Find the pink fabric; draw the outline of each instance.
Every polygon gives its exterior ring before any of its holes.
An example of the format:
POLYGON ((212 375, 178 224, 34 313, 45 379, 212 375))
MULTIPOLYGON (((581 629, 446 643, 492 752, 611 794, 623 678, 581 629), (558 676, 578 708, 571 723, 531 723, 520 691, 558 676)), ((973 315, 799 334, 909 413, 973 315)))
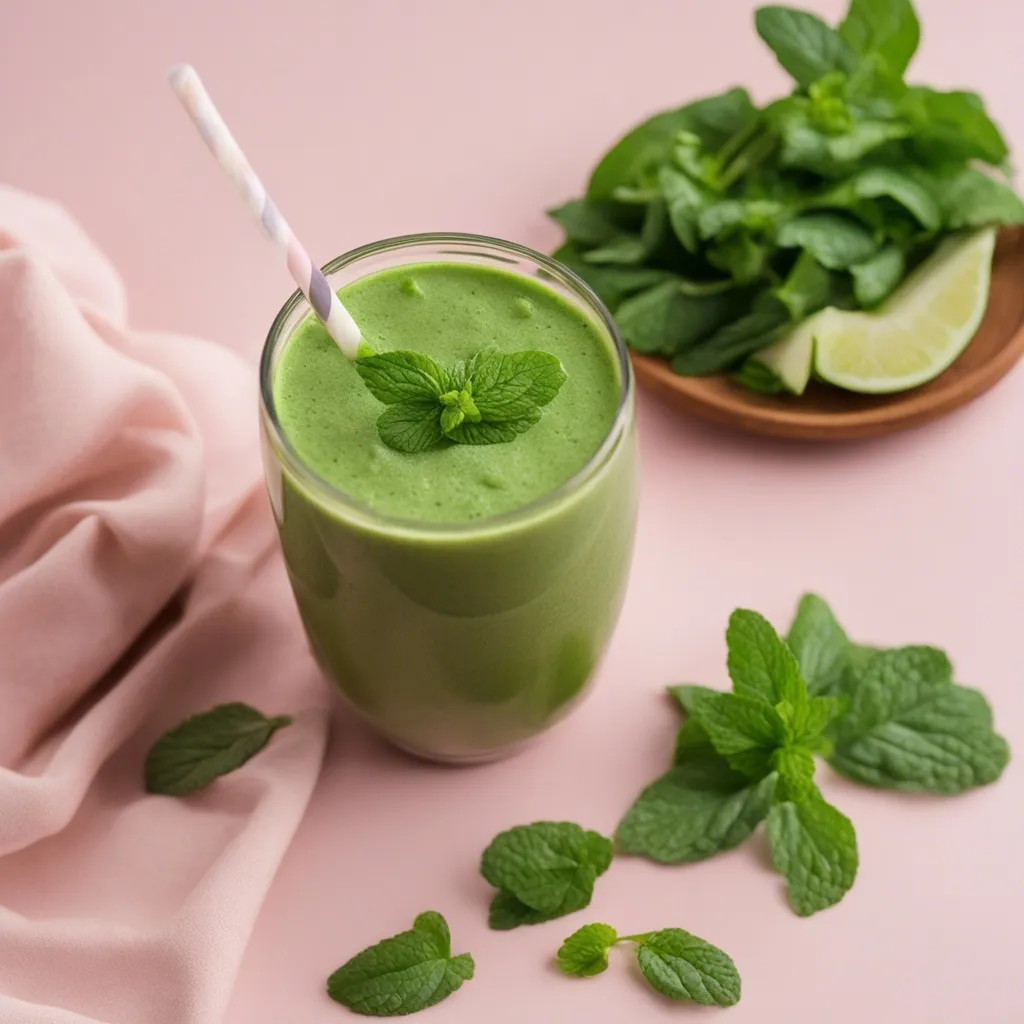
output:
POLYGON ((282 567, 260 477, 254 373, 233 354, 203 340, 128 329, 124 288, 110 264, 60 208, 15 190, 0 189, 0 1020, 5 1024, 209 1024, 221 1020, 255 916, 315 784, 326 737, 327 690, 306 650, 282 567), (189 799, 147 796, 141 783, 144 755, 156 736, 188 714, 240 698, 267 712, 295 714, 295 722, 243 769, 189 799))

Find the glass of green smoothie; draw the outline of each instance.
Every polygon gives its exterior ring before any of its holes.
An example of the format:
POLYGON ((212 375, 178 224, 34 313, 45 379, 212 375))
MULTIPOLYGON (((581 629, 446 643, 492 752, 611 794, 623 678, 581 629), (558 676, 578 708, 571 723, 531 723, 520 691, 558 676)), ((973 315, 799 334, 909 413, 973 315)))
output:
POLYGON ((637 457, 634 426, 634 386, 629 360, 611 316, 587 285, 561 264, 520 245, 481 236, 436 233, 384 240, 344 254, 323 270, 375 351, 413 350, 448 363, 469 358, 484 346, 506 352, 541 350, 559 358, 567 378, 534 427, 505 444, 445 444, 409 455, 384 445, 375 424, 383 409, 297 291, 271 326, 261 361, 261 426, 268 488, 293 589, 314 654, 353 708, 394 744, 427 759, 456 762, 484 761, 511 752, 561 719, 583 694, 618 618, 631 559, 637 508, 637 457))

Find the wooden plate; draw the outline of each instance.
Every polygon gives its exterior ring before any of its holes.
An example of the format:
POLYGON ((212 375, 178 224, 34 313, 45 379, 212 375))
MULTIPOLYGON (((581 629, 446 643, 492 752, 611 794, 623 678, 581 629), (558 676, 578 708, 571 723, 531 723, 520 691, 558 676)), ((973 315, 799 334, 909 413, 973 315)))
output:
POLYGON ((859 395, 812 381, 803 396, 766 396, 732 384, 726 377, 693 378, 674 375, 666 361, 633 353, 632 360, 638 381, 685 411, 705 419, 758 434, 803 440, 830 441, 878 436, 926 423, 970 402, 997 383, 1024 354, 1024 229, 1017 228, 1001 231, 995 251, 988 307, 976 336, 953 364, 936 379, 911 391, 885 396, 859 395))

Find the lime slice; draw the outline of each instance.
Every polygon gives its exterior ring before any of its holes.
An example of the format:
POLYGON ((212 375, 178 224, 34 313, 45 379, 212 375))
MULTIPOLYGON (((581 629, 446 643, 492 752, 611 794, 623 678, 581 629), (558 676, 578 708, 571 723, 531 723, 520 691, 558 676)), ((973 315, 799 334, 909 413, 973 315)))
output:
POLYGON ((815 336, 825 315, 832 310, 826 310, 811 316, 774 344, 758 352, 752 359, 771 370, 781 382, 787 391, 795 395, 802 395, 811 376, 813 361, 815 336))
POLYGON ((986 308, 996 230, 992 228, 944 240, 930 257, 914 270, 879 310, 869 313, 826 309, 815 333, 814 359, 816 374, 830 383, 852 391, 877 394, 901 391, 926 383, 944 371, 964 349, 976 331, 986 308))

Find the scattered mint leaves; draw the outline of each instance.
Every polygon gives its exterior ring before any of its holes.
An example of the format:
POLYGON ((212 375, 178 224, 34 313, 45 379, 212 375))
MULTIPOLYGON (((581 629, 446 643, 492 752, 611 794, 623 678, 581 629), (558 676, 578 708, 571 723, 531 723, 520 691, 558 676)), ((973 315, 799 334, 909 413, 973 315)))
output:
POLYGON ((160 738, 149 751, 145 764, 145 786, 148 793, 175 796, 184 796, 202 789, 219 777, 235 771, 263 749, 277 730, 291 724, 291 718, 287 716, 269 718, 246 704, 238 702, 220 705, 206 712, 192 716, 160 738))
POLYGON ((769 813, 767 830, 773 865, 787 879, 790 905, 799 916, 807 916, 837 904, 853 885, 858 866, 858 854, 855 831, 849 819, 823 799, 815 788, 776 804, 769 813))
POLYGON ((980 693, 952 682, 952 667, 944 653, 930 647, 906 647, 878 653, 860 674, 851 674, 847 680, 850 691, 850 709, 842 720, 830 764, 839 773, 855 781, 892 789, 954 794, 992 782, 1000 776, 1010 757, 1007 741, 993 731, 990 707, 980 693))
POLYGON ((507 443, 539 422, 543 408, 555 398, 567 378, 558 357, 539 351, 504 353, 494 349, 483 349, 466 362, 445 368, 423 354, 406 350, 361 355, 354 364, 369 392, 388 407, 378 419, 378 432, 385 445, 405 453, 420 453, 449 441, 466 444, 507 443))
POLYGON ((635 944, 638 964, 644 977, 655 990, 677 1001, 723 1007, 735 1005, 740 999, 741 979, 734 963, 724 951, 681 929, 672 928, 648 933, 620 937, 615 929, 606 924, 596 923, 584 926, 564 941, 556 957, 562 972, 573 977, 593 977, 607 970, 610 949, 615 945, 626 942, 635 944))
POLYGON ((688 715, 692 715, 695 709, 697 701, 701 696, 709 694, 713 695, 721 691, 697 684, 679 684, 669 687, 668 691, 678 704, 682 711, 688 715))
POLYGON ((382 941, 356 955, 331 975, 327 983, 327 991, 331 998, 358 1014, 370 1016, 400 1016, 423 1010, 445 999, 474 976, 474 960, 468 953, 452 957, 449 931, 445 919, 437 912, 426 912, 416 918, 412 929, 382 941))
POLYGON ((491 909, 491 927, 502 929, 549 920, 583 909, 591 902, 595 880, 609 868, 613 853, 612 841, 599 834, 568 822, 537 822, 530 825, 518 826, 499 834, 483 853, 480 872, 488 882, 498 890, 491 909))
POLYGON ((723 756, 732 768, 753 779, 759 779, 770 773, 773 752, 786 743, 786 731, 784 723, 777 709, 761 700, 728 693, 703 695, 696 704, 695 717, 706 732, 716 751, 723 756))
POLYGON ((574 977, 592 977, 604 972, 608 966, 608 956, 611 949, 619 940, 616 930, 610 926, 600 923, 594 923, 583 926, 564 941, 557 954, 558 965, 564 974, 574 977))
POLYGON ((630 938, 637 942, 637 958, 640 969, 648 983, 659 992, 674 1000, 708 1006, 730 1007, 740 1001, 741 980, 734 962, 724 951, 681 929, 670 928, 630 938))
POLYGON ((793 80, 790 93, 759 108, 738 88, 660 113, 630 131, 598 161, 584 196, 551 211, 569 240, 558 254, 608 302, 627 344, 637 352, 665 358, 677 374, 695 376, 724 373, 741 386, 769 395, 786 391, 756 356, 821 308, 876 309, 889 299, 907 276, 953 231, 1024 223, 1024 205, 1005 177, 1008 146, 977 93, 907 84, 903 77, 918 47, 921 29, 911 0, 853 0, 835 28, 811 12, 773 4, 755 11, 754 28, 793 80))

